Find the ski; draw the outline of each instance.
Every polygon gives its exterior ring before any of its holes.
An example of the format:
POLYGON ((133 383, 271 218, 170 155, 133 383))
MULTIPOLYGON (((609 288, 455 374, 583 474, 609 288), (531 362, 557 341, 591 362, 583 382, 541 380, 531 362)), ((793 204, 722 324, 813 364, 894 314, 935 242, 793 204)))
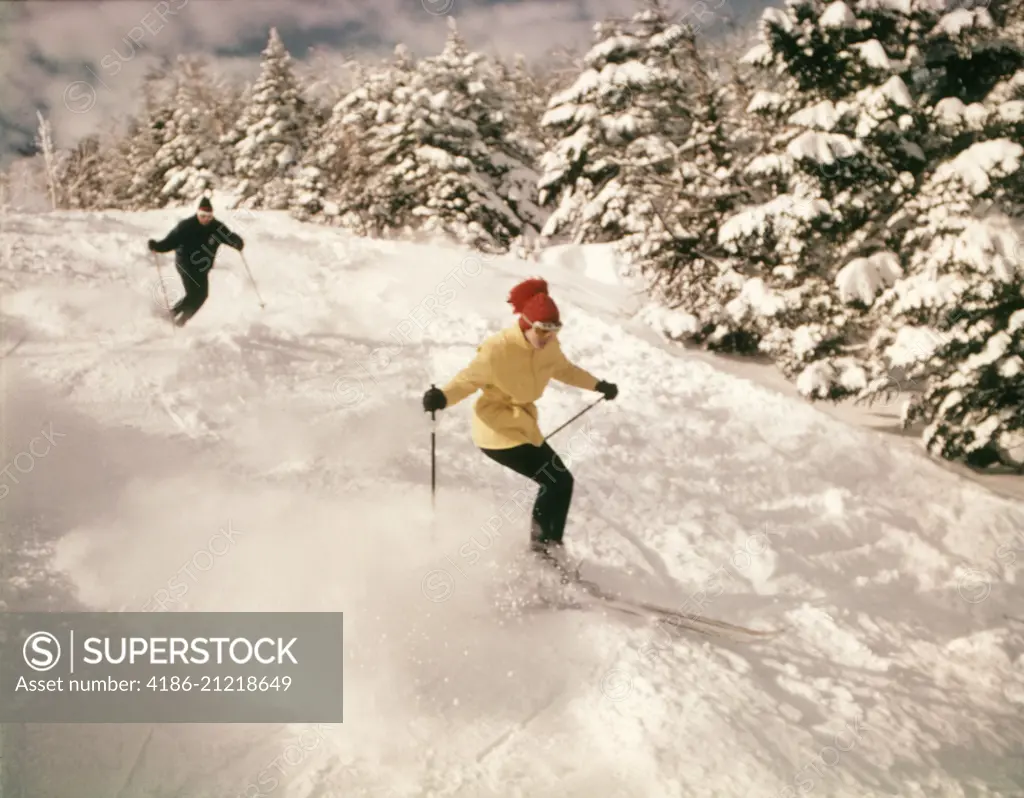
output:
POLYGON ((708 637, 725 637, 722 633, 711 628, 693 624, 686 624, 661 612, 654 612, 619 599, 590 595, 591 601, 585 602, 564 598, 553 599, 549 598, 525 606, 520 609, 526 612, 536 612, 548 610, 573 610, 587 612, 599 611, 605 613, 610 612, 635 618, 647 624, 660 624, 665 626, 673 637, 681 637, 684 632, 698 633, 708 637))
POLYGON ((564 596, 543 598, 522 608, 527 611, 541 611, 549 609, 586 611, 609 610, 653 623, 660 624, 677 633, 688 632, 700 634, 706 637, 742 642, 755 642, 771 639, 783 633, 782 629, 753 629, 702 615, 682 612, 649 602, 622 597, 605 590, 595 583, 578 578, 569 582, 568 586, 578 588, 589 601, 564 596))
POLYGON ((583 561, 572 564, 546 559, 545 566, 558 573, 562 588, 558 595, 536 596, 519 607, 520 611, 533 612, 551 609, 584 611, 609 610, 667 628, 672 633, 691 632, 707 637, 743 642, 753 642, 769 640, 782 634, 786 629, 757 629, 739 625, 700 614, 681 611, 651 602, 626 597, 606 589, 597 583, 580 576, 583 561))
POLYGON ((575 583, 586 593, 605 605, 624 611, 646 615, 653 620, 660 621, 677 628, 701 633, 706 635, 739 640, 745 639, 756 640, 771 639, 781 634, 783 630, 775 629, 763 630, 746 627, 698 614, 679 611, 649 602, 622 597, 605 590, 595 583, 580 579, 575 583))

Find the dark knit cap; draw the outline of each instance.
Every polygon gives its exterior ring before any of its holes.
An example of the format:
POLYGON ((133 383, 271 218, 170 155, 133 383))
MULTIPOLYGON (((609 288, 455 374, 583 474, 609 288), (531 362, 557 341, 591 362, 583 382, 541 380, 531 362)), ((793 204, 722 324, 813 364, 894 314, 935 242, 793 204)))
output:
POLYGON ((212 205, 208 197, 203 197, 200 201, 198 206, 199 210, 212 211, 212 205))

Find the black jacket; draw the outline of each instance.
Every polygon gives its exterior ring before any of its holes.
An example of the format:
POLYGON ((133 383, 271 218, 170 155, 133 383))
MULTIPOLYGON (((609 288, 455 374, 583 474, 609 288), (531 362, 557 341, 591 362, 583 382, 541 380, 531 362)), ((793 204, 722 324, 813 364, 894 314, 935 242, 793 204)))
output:
POLYGON ((175 251, 177 268, 191 274, 203 274, 212 268, 218 248, 222 243, 241 251, 245 245, 243 239, 225 224, 216 218, 207 225, 202 225, 194 215, 180 221, 162 241, 149 241, 151 250, 158 252, 175 251))

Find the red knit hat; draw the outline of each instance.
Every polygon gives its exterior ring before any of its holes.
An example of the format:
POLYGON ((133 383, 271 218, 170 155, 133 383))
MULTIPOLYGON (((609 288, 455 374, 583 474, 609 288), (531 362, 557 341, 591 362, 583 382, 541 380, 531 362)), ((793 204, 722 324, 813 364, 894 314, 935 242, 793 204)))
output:
POLYGON ((546 281, 540 278, 531 278, 520 283, 511 290, 508 297, 508 302, 512 305, 514 312, 520 314, 519 326, 525 332, 535 323, 560 325, 560 315, 556 304, 547 292, 548 288, 546 281))

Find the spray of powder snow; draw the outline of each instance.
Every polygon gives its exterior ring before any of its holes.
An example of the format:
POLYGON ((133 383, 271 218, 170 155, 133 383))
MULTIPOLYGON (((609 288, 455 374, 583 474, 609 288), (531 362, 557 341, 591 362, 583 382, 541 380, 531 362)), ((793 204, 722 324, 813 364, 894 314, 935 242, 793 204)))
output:
MULTIPOLYGON (((358 424, 342 439, 327 442, 293 424, 276 427, 270 422, 246 442, 249 447, 267 447, 255 461, 269 463, 284 439, 292 456, 319 456, 330 446, 337 461, 353 465, 353 482, 342 492, 295 487, 301 477, 283 477, 277 487, 255 482, 200 454, 168 474, 138 471, 106 509, 72 525, 57 545, 54 565, 73 582, 79 600, 91 608, 134 611, 344 611, 346 723, 331 732, 331 746, 344 760, 346 752, 393 749, 396 728, 414 727, 419 719, 442 720, 465 729, 481 724, 488 728, 519 722, 527 703, 573 679, 573 662, 587 661, 586 644, 565 632, 572 620, 551 616, 510 617, 498 605, 521 574, 533 487, 495 478, 496 487, 462 490, 447 482, 432 507, 429 483, 429 425, 414 421, 410 424, 358 424)), ((141 437, 132 444, 140 463, 169 456, 166 441, 141 437)), ((470 454, 449 441, 442 469, 470 454)))

